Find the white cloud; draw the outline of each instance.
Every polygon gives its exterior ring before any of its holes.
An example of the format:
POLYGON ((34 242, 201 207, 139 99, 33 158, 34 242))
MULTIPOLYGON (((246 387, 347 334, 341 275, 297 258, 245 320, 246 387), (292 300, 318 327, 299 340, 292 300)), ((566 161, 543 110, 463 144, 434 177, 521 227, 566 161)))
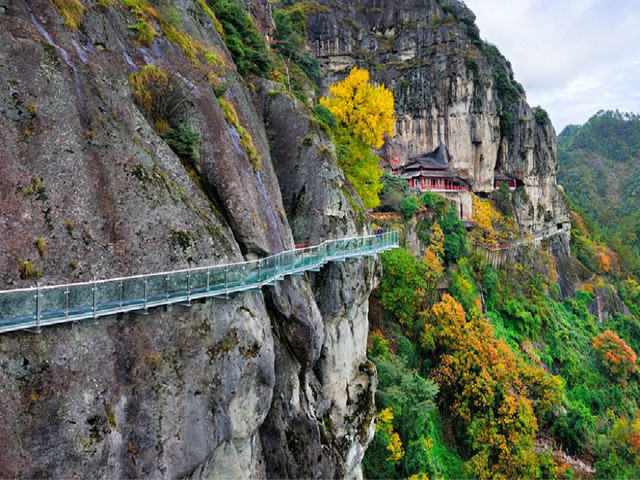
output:
POLYGON ((501 0, 466 0, 465 2, 476 15, 482 38, 497 45, 513 66, 516 78, 525 88, 529 102, 533 105, 541 105, 548 110, 556 128, 560 130, 568 123, 583 123, 599 109, 619 109, 625 111, 640 112, 640 102, 638 90, 640 83, 640 27, 640 0, 519 0, 506 3, 501 0))

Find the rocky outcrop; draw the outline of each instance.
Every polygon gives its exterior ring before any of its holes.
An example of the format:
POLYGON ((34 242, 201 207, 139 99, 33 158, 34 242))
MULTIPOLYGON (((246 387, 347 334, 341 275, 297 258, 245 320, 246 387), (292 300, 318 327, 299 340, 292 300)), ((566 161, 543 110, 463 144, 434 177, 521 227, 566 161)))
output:
MULTIPOLYGON (((188 58, 180 47, 159 34, 148 48, 137 45, 131 27, 137 19, 116 1, 106 8, 85 0, 80 32, 67 30, 59 13, 45 0, 18 0, 0 11, 0 114, 0 190, 0 288, 31 286, 35 279, 20 279, 18 265, 27 258, 42 275, 42 285, 238 261, 292 248, 295 241, 319 243, 328 238, 367 233, 366 211, 336 165, 331 145, 301 104, 257 78, 250 89, 236 73, 231 58, 207 13, 191 0, 170 2, 183 34, 221 59, 211 67, 188 58), (186 123, 199 134, 198 163, 181 161, 156 131, 153 118, 134 101, 128 76, 149 63, 167 71, 181 106, 168 120, 173 127, 186 123), (238 129, 224 113, 215 94, 223 91, 262 161, 251 161, 238 129)), ((23 332, 0 335, 1 438, 0 469, 6 476, 227 478, 359 476, 359 463, 372 433, 375 371, 366 358, 368 296, 377 279, 377 260, 365 258, 328 266, 312 276, 289 279, 264 291, 137 316, 133 314, 47 328, 39 335, 23 332)), ((268 1, 247 3, 265 34, 272 26, 268 1)))
MULTIPOLYGON (((523 91, 514 86, 509 105, 503 105, 499 97, 501 85, 496 85, 493 70, 499 69, 505 82, 513 83, 510 65, 480 40, 473 13, 462 2, 412 1, 367 0, 363 2, 344 1, 329 13, 319 10, 308 19, 308 42, 312 51, 321 61, 326 75, 323 81, 324 88, 344 77, 355 64, 369 70, 374 80, 384 84, 393 91, 396 104, 396 137, 382 149, 383 163, 389 168, 405 164, 410 158, 433 151, 442 144, 448 149, 450 169, 471 184, 474 192, 485 195, 494 189, 494 175, 500 172, 515 176, 522 188, 517 190, 518 221, 523 232, 533 232, 553 224, 568 222, 568 207, 556 184, 555 134, 549 120, 537 121, 526 101, 523 91), (500 121, 506 111, 514 125, 511 132, 500 121), (390 162, 397 157, 398 165, 390 162)), ((330 0, 320 0, 320 4, 333 5, 330 0)))
MULTIPOLYGON (((302 476, 321 478, 360 476, 360 462, 373 433, 375 378, 375 369, 365 356, 368 328, 368 297, 376 282, 377 264, 373 259, 330 264, 319 273, 311 275, 310 282, 321 320, 302 309, 302 315, 297 315, 294 301, 279 307, 278 329, 287 340, 288 349, 277 352, 297 378, 296 382, 277 385, 272 409, 261 431, 269 476, 277 478, 298 478, 302 476), (324 328, 321 345, 308 341, 300 346, 300 340, 313 338, 305 332, 317 329, 318 319, 324 328), (303 335, 291 335, 297 327, 303 335), (292 328, 291 319, 297 316, 297 320, 292 328), (321 452, 315 458, 309 452, 321 452)), ((328 237, 348 237, 368 233, 364 208, 350 185, 339 170, 333 144, 302 104, 272 84, 264 84, 261 95, 275 167, 283 194, 283 200, 296 242, 315 244, 328 237)), ((285 282, 283 291, 274 291, 270 298, 273 305, 287 298, 285 282)))

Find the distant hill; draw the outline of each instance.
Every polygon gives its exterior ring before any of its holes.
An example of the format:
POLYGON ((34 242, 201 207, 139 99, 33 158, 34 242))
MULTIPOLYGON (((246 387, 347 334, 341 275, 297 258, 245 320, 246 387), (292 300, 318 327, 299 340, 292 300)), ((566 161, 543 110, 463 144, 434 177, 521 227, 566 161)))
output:
POLYGON ((562 184, 571 202, 588 217, 594 220, 613 243, 637 249, 640 243, 640 115, 608 111, 600 111, 581 126, 569 125, 559 134, 557 148, 559 169, 558 182, 562 184))

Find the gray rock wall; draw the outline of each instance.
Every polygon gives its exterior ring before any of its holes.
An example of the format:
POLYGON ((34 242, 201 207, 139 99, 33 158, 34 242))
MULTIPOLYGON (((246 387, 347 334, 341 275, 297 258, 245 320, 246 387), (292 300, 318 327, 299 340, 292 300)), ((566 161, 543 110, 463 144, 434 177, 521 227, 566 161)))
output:
MULTIPOLYGON (((393 158, 399 158, 399 165, 405 164, 409 158, 432 151, 442 144, 447 146, 451 170, 470 182, 475 193, 487 193, 493 190, 495 173, 500 172, 514 175, 522 185, 518 206, 518 221, 523 232, 533 232, 554 223, 562 223, 569 220, 566 203, 556 184, 555 132, 549 121, 538 125, 524 96, 511 113, 514 120, 514 133, 506 139, 500 137, 500 106, 492 76, 492 68, 470 33, 474 28, 475 15, 461 2, 451 1, 446 12, 436 0, 405 1, 367 0, 363 2, 343 1, 329 13, 321 12, 309 17, 307 38, 311 50, 321 61, 326 74, 322 82, 325 88, 346 76, 353 66, 368 69, 374 81, 384 84, 393 91, 396 104, 396 137, 385 145, 381 153, 385 165, 390 166, 393 158)), ((332 6, 331 0, 320 0, 320 4, 332 6)))

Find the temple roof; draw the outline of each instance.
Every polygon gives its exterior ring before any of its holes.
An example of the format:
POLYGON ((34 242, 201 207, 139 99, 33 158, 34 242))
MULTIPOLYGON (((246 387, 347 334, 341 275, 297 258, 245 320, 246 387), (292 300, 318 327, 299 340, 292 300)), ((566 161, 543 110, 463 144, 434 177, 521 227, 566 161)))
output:
POLYGON ((433 170, 448 170, 448 157, 445 145, 440 145, 437 149, 432 152, 413 158, 411 163, 404 168, 405 171, 410 170, 416 170, 422 168, 433 170))
POLYGON ((502 173, 497 173, 494 177, 495 180, 504 181, 512 181, 516 180, 515 178, 506 174, 502 173))

